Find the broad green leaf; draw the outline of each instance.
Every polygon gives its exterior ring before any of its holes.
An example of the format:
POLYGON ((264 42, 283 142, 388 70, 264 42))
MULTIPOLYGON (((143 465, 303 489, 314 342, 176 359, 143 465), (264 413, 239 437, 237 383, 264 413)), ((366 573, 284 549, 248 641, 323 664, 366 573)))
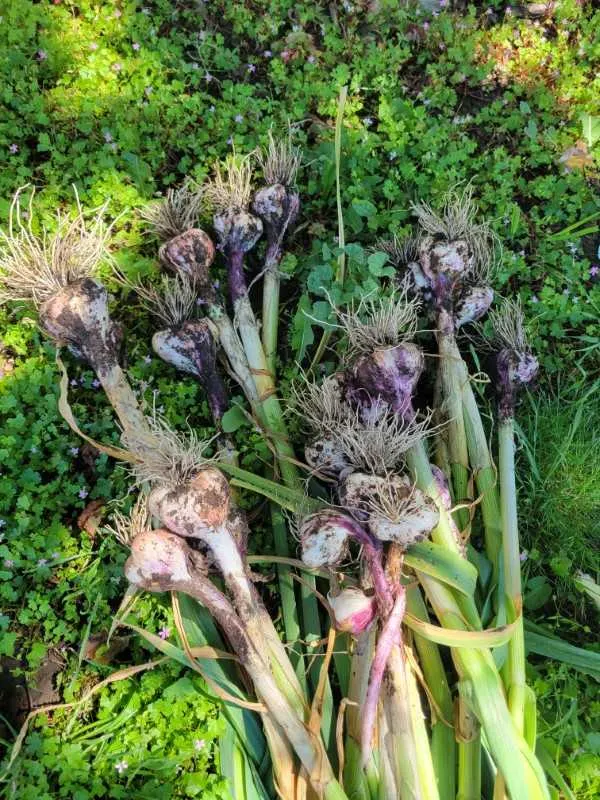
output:
POLYGON ((467 596, 473 597, 477 580, 477 570, 471 563, 441 546, 432 542, 420 542, 413 545, 406 551, 405 558, 406 564, 414 569, 431 576, 451 586, 467 596))
POLYGON ((248 424, 248 419, 246 415, 240 407, 236 405, 234 405, 223 414, 221 421, 222 430, 226 433, 232 433, 236 431, 241 427, 248 424))

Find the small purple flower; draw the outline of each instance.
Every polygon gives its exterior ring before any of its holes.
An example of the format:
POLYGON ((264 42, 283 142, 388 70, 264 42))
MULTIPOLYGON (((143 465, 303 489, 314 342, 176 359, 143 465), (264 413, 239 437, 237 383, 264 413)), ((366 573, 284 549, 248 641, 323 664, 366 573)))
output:
POLYGON ((267 49, 263 53, 263 57, 268 58, 272 58, 273 54, 272 51, 267 49))
POLYGON ((211 74, 207 71, 206 73, 205 71, 204 79, 206 83, 208 83, 212 82, 213 78, 212 74, 211 74))
POLYGON ((39 49, 36 54, 36 59, 41 62, 41 61, 45 61, 48 57, 48 55, 46 51, 42 49, 39 49))
POLYGON ((171 635, 171 630, 170 628, 165 626, 165 627, 161 628, 158 634, 161 639, 164 640, 168 639, 171 635))
POLYGON ((425 31, 429 30, 430 26, 429 22, 427 21, 426 20, 423 24, 423 28, 425 31))
POLYGON ((597 264, 593 264, 589 269, 589 274, 591 278, 597 277, 600 272, 600 266, 597 264))
POLYGON ((19 147, 16 143, 12 143, 9 147, 9 150, 11 154, 15 154, 19 152, 19 147))
POLYGON ((218 291, 220 288, 220 282, 219 280, 215 280, 213 283, 213 288, 218 291))
POLYGON ((508 5, 505 9, 505 14, 508 16, 512 15, 512 8, 509 6, 508 5))
POLYGON ((534 293, 531 298, 531 302, 535 304, 539 303, 539 299, 534 293))
POLYGON ((196 300, 196 305, 198 306, 202 306, 206 305, 206 301, 204 298, 200 297, 199 296, 196 300))
POLYGON ((234 121, 238 124, 243 122, 244 118, 242 114, 238 114, 234 117, 234 121))
POLYGON ((134 42, 132 45, 132 49, 135 51, 139 51, 141 46, 138 42, 134 42))
POLYGON ((79 453, 79 448, 74 446, 70 448, 69 451, 72 456, 77 456, 79 453))
POLYGON ((366 117, 365 119, 364 117, 363 124, 367 127, 369 127, 373 125, 374 121, 372 117, 366 117))
POLYGON ((40 558, 37 562, 37 566, 41 568, 45 567, 48 563, 48 560, 44 558, 40 558))
POLYGON ((61 553, 56 551, 51 554, 51 558, 54 560, 57 560, 61 558, 61 553))
POLYGON ((122 11, 118 9, 117 8, 114 12, 113 16, 116 18, 120 18, 122 15, 122 11))
POLYGON ((122 70, 122 66, 123 66, 121 62, 115 62, 112 67, 113 71, 118 72, 119 72, 122 70))
POLYGON ((87 489, 83 488, 79 490, 78 495, 80 499, 85 499, 88 495, 89 493, 87 489))
POLYGON ((121 760, 115 764, 115 768, 119 774, 120 775, 128 769, 128 762, 125 760, 121 760))
POLYGON ((91 384, 92 388, 99 388, 100 386, 100 381, 96 378, 94 379, 93 379, 91 384))
POLYGON ((14 566, 14 560, 6 558, 3 563, 5 567, 10 569, 11 568, 14 566))
POLYGON ((99 46, 96 42, 92 42, 89 46, 89 49, 93 51, 97 50, 99 46))
POLYGON ((247 71, 252 74, 256 72, 256 65, 249 63, 247 66, 247 71))
POLYGON ((143 360, 145 364, 150 364, 152 361, 152 356, 148 355, 144 356, 143 360))
POLYGON ((228 145, 232 145, 233 143, 233 137, 230 136, 226 141, 226 142, 228 145))
POLYGON ((308 56, 307 61, 308 63, 312 64, 316 62, 316 58, 315 56, 311 54, 312 55, 308 56))
POLYGON ((75 387, 79 385, 77 380, 75 379, 71 379, 70 381, 70 385, 73 387, 75 387))
POLYGON ((200 751, 205 748, 206 743, 204 739, 195 739, 193 743, 194 748, 196 751, 200 751))
POLYGON ((199 64, 196 62, 191 62, 190 66, 191 66, 192 69, 197 70, 199 69, 199 64))
POLYGON ((519 557, 520 562, 523 563, 527 561, 529 555, 528 551, 524 549, 520 554, 519 557))

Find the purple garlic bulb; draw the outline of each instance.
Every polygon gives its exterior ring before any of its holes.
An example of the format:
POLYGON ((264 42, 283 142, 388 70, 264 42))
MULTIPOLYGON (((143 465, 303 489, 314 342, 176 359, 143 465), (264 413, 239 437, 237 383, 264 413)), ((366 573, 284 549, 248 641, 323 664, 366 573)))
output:
POLYGON ((505 420, 513 417, 519 389, 533 382, 537 376, 539 369, 539 363, 536 357, 529 352, 520 352, 507 348, 498 351, 496 358, 497 386, 499 413, 501 419, 505 420))
POLYGON ((204 319, 188 320, 177 328, 159 331, 154 334, 152 341, 153 348, 159 357, 179 370, 196 376, 205 389, 212 414, 216 421, 220 420, 228 405, 228 400, 226 390, 217 367, 217 358, 216 345, 208 322, 204 319))
POLYGON ((184 539, 165 529, 145 530, 136 536, 131 543, 131 553, 125 565, 125 576, 134 585, 155 592, 164 592, 185 584, 193 580, 193 572, 207 572, 203 556, 189 547, 184 539))
POLYGON ((360 356, 353 366, 346 374, 346 394, 348 401, 362 409, 368 410, 374 401, 379 399, 388 405, 390 410, 410 421, 414 416, 412 400, 415 389, 424 367, 424 358, 421 349, 412 343, 403 343, 393 347, 376 349, 371 353, 360 356))
POLYGON ((300 202, 298 192, 279 183, 264 187, 255 193, 253 204, 253 212, 260 217, 264 225, 269 242, 278 242, 282 240, 288 227, 294 224, 299 212, 300 202))
POLYGON ((216 530, 226 525, 230 514, 231 504, 229 485, 223 474, 216 468, 208 467, 199 471, 189 483, 177 487, 159 486, 150 493, 148 501, 149 510, 170 530, 181 536, 200 539, 210 544, 210 538, 214 535, 216 530))
POLYGON ((468 274, 472 267, 473 261, 473 255, 467 241, 460 239, 454 241, 438 240, 428 235, 421 241, 419 253, 419 261, 423 277, 429 284, 435 305, 439 308, 446 307, 452 303, 455 288, 468 274))
POLYGON ((299 533, 302 551, 302 560, 308 567, 315 568, 338 565, 343 559, 347 551, 348 538, 352 535, 355 525, 355 521, 341 512, 331 509, 327 509, 315 513, 303 519, 299 527, 299 533))
POLYGON ((264 228, 260 219, 247 211, 237 209, 229 209, 214 215, 214 226, 220 241, 220 248, 227 253, 245 253, 252 249, 262 234, 264 228))
POLYGON ((377 615, 377 602, 375 596, 369 596, 359 588, 349 587, 341 590, 337 595, 329 593, 327 598, 331 611, 334 625, 336 629, 357 636, 371 626, 377 615))
POLYGON ((162 245, 159 251, 159 256, 162 262, 171 270, 192 280, 199 289, 205 290, 211 286, 211 282, 209 278, 209 269, 215 257, 215 248, 211 239, 202 229, 192 228, 183 233, 179 234, 162 245))
POLYGON ((39 310, 39 316, 42 327, 57 342, 67 344, 79 355, 83 356, 98 373, 107 373, 117 362, 117 353, 119 337, 118 329, 110 319, 108 304, 108 293, 101 283, 91 278, 87 278, 67 285, 50 298, 43 302, 39 310))
POLYGON ((457 329, 466 324, 474 322, 480 319, 486 314, 492 303, 494 298, 494 293, 492 288, 487 286, 473 286, 466 291, 459 299, 455 305, 455 326, 457 329))

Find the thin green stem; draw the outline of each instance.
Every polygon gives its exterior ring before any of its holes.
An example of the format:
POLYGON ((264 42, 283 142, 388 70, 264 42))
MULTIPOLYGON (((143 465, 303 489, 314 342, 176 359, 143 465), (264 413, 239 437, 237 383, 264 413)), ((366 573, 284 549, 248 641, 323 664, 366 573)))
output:
MULTIPOLYGON (((452 697, 438 646, 421 636, 414 634, 414 641, 419 657, 419 662, 431 696, 436 706, 432 715, 433 720, 431 728, 431 752, 440 800, 455 800, 455 774, 453 766, 456 761, 456 742, 453 724, 454 711, 452 697)), ((407 588, 407 609, 412 615, 425 622, 431 621, 418 586, 407 588)))
POLYGON ((480 800, 482 795, 481 776, 481 747, 480 726, 478 721, 469 708, 463 697, 459 695, 458 708, 458 732, 460 737, 458 747, 458 789, 456 800, 480 800))
POLYGON ((517 621, 516 629, 508 645, 508 657, 506 669, 509 708, 516 727, 520 733, 524 733, 525 695, 526 688, 525 671, 525 654, 522 604, 521 575, 515 473, 513 418, 500 421, 498 434, 499 440, 499 473, 501 493, 502 538, 506 610, 508 622, 517 621))
MULTIPOLYGON (((453 494, 454 503, 466 503, 470 502, 469 491, 469 461, 462 402, 461 382, 463 361, 455 341, 453 318, 449 313, 443 310, 438 315, 438 328, 437 337, 440 362, 438 374, 440 384, 441 402, 446 420, 446 429, 444 434, 450 466, 453 494)), ((461 532, 467 532, 470 519, 468 509, 464 508, 455 511, 455 519, 461 532)))
POLYGON ((263 281, 262 316, 262 341, 268 369, 271 374, 275 376, 275 367, 277 351, 279 318, 280 286, 281 281, 277 263, 266 268, 263 281))

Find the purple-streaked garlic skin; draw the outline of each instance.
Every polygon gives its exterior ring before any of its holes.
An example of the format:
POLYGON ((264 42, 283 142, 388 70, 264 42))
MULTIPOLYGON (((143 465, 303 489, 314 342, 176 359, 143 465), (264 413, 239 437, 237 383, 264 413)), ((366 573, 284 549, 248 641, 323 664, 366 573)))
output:
POLYGON ((421 242, 419 250, 419 261, 421 270, 430 287, 434 304, 437 309, 443 309, 452 310, 453 298, 456 288, 467 274, 472 266, 473 256, 467 242, 463 240, 445 241, 437 241, 433 236, 427 236, 421 242))
POLYGON ((504 348, 497 353, 496 360, 496 373, 499 417, 503 421, 513 418, 519 389, 533 382, 537 376, 539 369, 539 363, 535 356, 527 352, 518 352, 508 348, 504 348))
POLYGON ((159 357, 179 370, 196 376, 206 391, 211 412, 216 422, 220 421, 229 404, 226 389, 217 367, 216 345, 208 322, 204 319, 188 320, 177 328, 156 332, 152 340, 153 349, 159 357))
POLYGON ((336 595, 329 593, 327 597, 332 613, 334 626, 338 630, 357 636, 369 628, 377 617, 377 602, 375 596, 369 596, 359 588, 349 587, 344 589, 336 595))
POLYGON ((153 489, 148 498, 148 506, 151 513, 159 519, 165 527, 183 537, 201 539, 210 546, 212 538, 218 535, 218 531, 226 524, 231 510, 230 490, 226 479, 220 471, 210 466, 198 472, 189 483, 174 488, 163 486, 153 489))
POLYGON ((492 288, 487 286, 478 286, 477 285, 468 289, 457 302, 455 306, 455 327, 457 329, 466 324, 472 323, 482 318, 488 311, 494 299, 494 293, 492 288))
POLYGON ((214 216, 214 226, 220 241, 220 247, 226 254, 237 253, 245 253, 251 250, 262 235, 263 225, 261 219, 247 211, 236 209, 229 209, 214 216))
POLYGON ((289 227, 293 225, 299 214, 300 204, 299 194, 291 188, 278 183, 264 187, 255 193, 253 204, 253 212, 260 217, 263 223, 267 238, 267 264, 277 263, 281 257, 281 243, 289 227))
POLYGON ((411 343, 404 343, 393 347, 376 349, 373 353, 360 356, 346 375, 346 396, 348 401, 359 408, 369 409, 375 399, 379 399, 386 403, 391 411, 407 420, 413 419, 415 413, 412 403, 413 394, 424 367, 424 357, 419 347, 411 343))
POLYGON ((333 437, 322 436, 308 444, 305 448, 305 458, 308 465, 315 471, 327 476, 336 477, 349 468, 349 463, 345 454, 333 437))
POLYGON ((335 566, 341 562, 347 553, 348 540, 357 524, 349 517, 341 512, 331 509, 327 509, 312 514, 304 519, 300 525, 299 532, 302 550, 302 560, 308 567, 315 568, 330 566, 335 566))
POLYGON ((61 344, 67 344, 79 355, 85 358, 99 375, 108 373, 118 363, 119 328, 111 321, 108 306, 108 293, 101 283, 91 278, 86 278, 66 286, 41 305, 39 312, 40 323, 47 334, 61 344))
POLYGON ((165 529, 145 530, 136 536, 131 543, 131 553, 125 565, 125 574, 130 583, 153 592, 161 592, 170 590, 176 586, 185 584, 193 579, 193 574, 206 573, 207 569, 203 556, 190 548, 184 539, 165 529))
POLYGON ((361 723, 361 745, 362 765, 364 766, 372 755, 373 737, 378 704, 385 670, 391 653, 394 646, 401 643, 402 638, 401 627, 406 607, 406 593, 404 587, 398 585, 392 609, 382 626, 369 674, 369 682, 364 704, 361 710, 362 714, 361 723))
POLYGON ((163 264, 173 271, 193 281, 202 292, 211 287, 211 282, 209 278, 209 270, 215 256, 215 247, 210 237, 202 229, 192 228, 164 243, 159 250, 159 257, 163 264))

